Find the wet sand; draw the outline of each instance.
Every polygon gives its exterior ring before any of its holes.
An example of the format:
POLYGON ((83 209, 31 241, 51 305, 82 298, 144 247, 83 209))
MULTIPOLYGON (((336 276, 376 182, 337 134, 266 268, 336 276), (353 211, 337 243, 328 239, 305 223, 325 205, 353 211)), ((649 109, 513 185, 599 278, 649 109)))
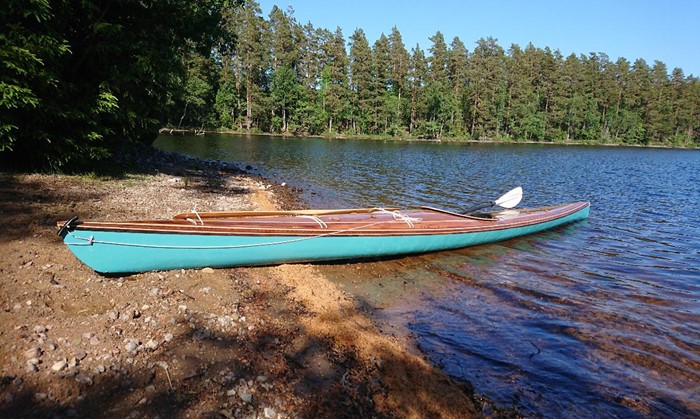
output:
POLYGON ((371 306, 322 275, 318 266, 304 264, 254 268, 185 270, 143 273, 124 277, 103 277, 80 263, 57 237, 55 223, 77 213, 82 219, 103 220, 165 218, 196 207, 199 211, 272 209, 299 207, 296 190, 266 182, 215 162, 201 162, 179 156, 154 152, 116 176, 77 176, 0 173, 0 213, 7 224, 0 234, 0 279, 0 361, 3 365, 0 392, 0 417, 57 416, 96 417, 474 417, 482 416, 482 406, 467 383, 457 382, 427 362, 406 337, 383 329, 369 317, 371 306))

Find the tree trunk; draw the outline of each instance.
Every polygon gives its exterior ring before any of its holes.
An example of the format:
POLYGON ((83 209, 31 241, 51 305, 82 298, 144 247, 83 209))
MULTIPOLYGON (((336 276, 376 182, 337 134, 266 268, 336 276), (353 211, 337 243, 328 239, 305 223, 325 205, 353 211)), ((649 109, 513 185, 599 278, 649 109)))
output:
POLYGON ((188 103, 185 103, 185 105, 184 110, 179 122, 178 127, 179 128, 181 127, 183 119, 185 118, 187 111, 188 103))
POLYGON ((474 136, 475 124, 477 116, 478 96, 479 95, 475 95, 473 106, 472 118, 470 130, 470 134, 472 137, 472 140, 474 136))
POLYGON ((413 92, 411 100, 410 120, 409 125, 409 134, 413 133, 414 129, 416 113, 416 101, 417 101, 415 92, 413 92))
POLYGON ((250 92, 251 90, 250 85, 251 85, 249 77, 246 80, 246 116, 245 121, 246 129, 249 130, 251 129, 252 121, 252 100, 250 92))
POLYGON ((401 89, 399 89, 398 92, 397 110, 396 113, 396 120, 397 124, 400 124, 401 119, 400 117, 401 111, 400 113, 401 107, 401 89))
POLYGON ((283 102, 282 109, 282 132, 287 132, 287 126, 286 107, 284 103, 283 102))

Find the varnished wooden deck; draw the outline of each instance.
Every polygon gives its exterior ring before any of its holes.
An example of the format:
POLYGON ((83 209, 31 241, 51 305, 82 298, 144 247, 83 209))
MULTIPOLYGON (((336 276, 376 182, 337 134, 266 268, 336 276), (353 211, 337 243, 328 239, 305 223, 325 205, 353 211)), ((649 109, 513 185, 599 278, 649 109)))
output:
POLYGON ((298 236, 310 236, 322 234, 330 234, 342 236, 393 236, 451 234, 500 230, 535 225, 565 217, 589 206, 589 202, 578 202, 550 207, 520 210, 509 210, 493 213, 494 219, 486 220, 463 216, 436 209, 425 208, 420 210, 398 211, 376 211, 372 212, 362 209, 357 212, 333 213, 326 215, 258 215, 251 213, 229 217, 193 217, 185 219, 181 217, 170 220, 153 220, 122 222, 80 222, 75 226, 75 230, 120 231, 154 233, 209 235, 298 236))

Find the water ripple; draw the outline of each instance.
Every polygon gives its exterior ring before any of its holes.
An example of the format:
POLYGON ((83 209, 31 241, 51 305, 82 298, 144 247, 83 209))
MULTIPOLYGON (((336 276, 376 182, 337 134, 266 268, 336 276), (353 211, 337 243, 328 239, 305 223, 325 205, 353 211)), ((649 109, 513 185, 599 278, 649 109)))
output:
MULTIPOLYGON (((477 391, 507 406, 515 406, 525 416, 628 417, 700 417, 700 206, 700 151, 578 147, 486 145, 453 145, 372 141, 283 140, 266 137, 160 137, 157 146, 203 157, 224 159, 258 168, 261 174, 305 188, 305 198, 314 206, 335 207, 378 205, 439 206, 456 211, 466 205, 493 200, 497 195, 519 185, 525 187, 524 207, 579 200, 592 201, 591 215, 587 221, 537 235, 479 247, 372 264, 367 269, 353 268, 364 285, 355 291, 398 315, 396 322, 405 322, 429 357, 451 375, 472 381, 477 391), (396 287, 375 287, 377 283, 416 284, 414 295, 396 287)), ((348 270, 327 268, 327 275, 342 278, 348 270)))

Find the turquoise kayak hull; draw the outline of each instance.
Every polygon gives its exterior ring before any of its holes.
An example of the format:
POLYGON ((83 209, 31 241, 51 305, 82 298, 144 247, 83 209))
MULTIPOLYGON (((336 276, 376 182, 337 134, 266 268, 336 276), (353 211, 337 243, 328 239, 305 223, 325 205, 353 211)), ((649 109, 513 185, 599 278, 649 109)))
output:
POLYGON ((356 235, 329 234, 297 235, 223 234, 177 234, 172 232, 132 231, 107 231, 100 229, 81 228, 64 231, 62 235, 65 243, 77 258, 97 272, 109 274, 130 273, 147 271, 211 267, 215 268, 241 266, 269 265, 287 263, 361 259, 423 253, 460 248, 496 242, 543 231, 587 218, 590 206, 586 205, 574 212, 558 218, 533 224, 483 231, 453 232, 430 234, 422 233, 397 235, 391 234, 356 235))

